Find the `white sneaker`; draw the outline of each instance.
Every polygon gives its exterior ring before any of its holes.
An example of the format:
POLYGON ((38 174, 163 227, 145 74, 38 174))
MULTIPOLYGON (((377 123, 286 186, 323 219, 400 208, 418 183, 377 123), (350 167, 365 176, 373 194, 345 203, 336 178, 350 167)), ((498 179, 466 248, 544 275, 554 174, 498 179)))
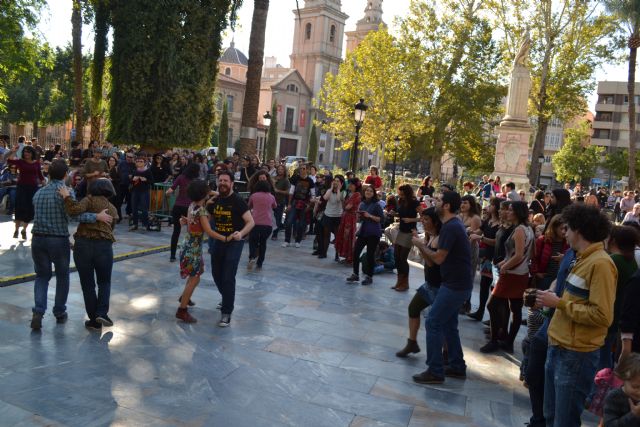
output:
POLYGON ((247 266, 247 270, 251 271, 254 268, 256 261, 255 259, 249 259, 248 265, 247 266))
POLYGON ((219 327, 226 327, 230 326, 230 314, 223 314, 222 313, 221 318, 218 324, 219 327))
POLYGON ((300 243, 296 242, 295 245, 296 248, 300 248, 301 247, 300 243))
POLYGON ((283 242, 285 243, 282 243, 281 247, 286 248, 290 246, 291 245, 287 242, 283 242))

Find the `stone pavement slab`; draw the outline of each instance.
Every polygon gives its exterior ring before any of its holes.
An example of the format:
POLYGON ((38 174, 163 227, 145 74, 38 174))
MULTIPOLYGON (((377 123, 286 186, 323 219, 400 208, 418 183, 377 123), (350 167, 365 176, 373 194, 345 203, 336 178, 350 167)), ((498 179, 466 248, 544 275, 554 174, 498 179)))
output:
MULTIPOLYGON (((346 285, 344 281, 351 270, 326 259, 311 257, 310 240, 304 240, 302 249, 283 248, 270 240, 263 271, 246 271, 246 249, 238 272, 236 306, 230 328, 217 328, 219 295, 210 276, 210 263, 193 298, 197 305, 191 310, 199 323, 187 325, 173 318, 184 283, 179 277, 177 263, 169 263, 167 252, 114 263, 110 316, 116 324, 98 334, 84 329, 85 313, 77 274, 71 274, 71 291, 68 303, 69 321, 61 326, 47 313, 41 333, 29 330, 33 300, 32 281, 0 289, 0 425, 46 426, 289 426, 366 427, 403 426, 522 426, 529 416, 528 393, 518 380, 518 350, 513 360, 502 354, 484 355, 477 350, 485 341, 481 323, 461 318, 459 324, 468 366, 468 380, 449 379, 442 385, 426 386, 413 383, 410 376, 425 369, 425 328, 418 334, 422 352, 406 359, 397 359, 394 353, 406 343, 407 305, 421 281, 422 272, 412 267, 410 292, 400 294, 390 290, 395 275, 374 276, 374 286, 346 285)), ((0 274, 32 273, 28 241, 17 245, 10 237, 11 224, 2 223, 0 233, 0 274)), ((123 250, 167 244, 169 231, 158 233, 128 233, 121 224, 116 235, 123 250)), ((55 287, 52 283, 49 296, 52 304, 55 287)), ((584 425, 595 425, 590 418, 584 425)))

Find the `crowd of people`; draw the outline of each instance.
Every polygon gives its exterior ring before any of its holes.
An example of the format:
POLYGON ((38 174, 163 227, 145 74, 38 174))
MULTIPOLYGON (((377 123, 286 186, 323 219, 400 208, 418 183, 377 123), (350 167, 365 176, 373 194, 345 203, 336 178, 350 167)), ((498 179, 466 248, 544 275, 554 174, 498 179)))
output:
POLYGON ((213 152, 202 154, 184 149, 154 155, 92 144, 85 151, 74 145, 67 156, 56 146, 42 153, 23 139, 17 146, 2 150, 14 198, 6 207, 15 213, 15 238, 26 238, 27 226, 32 223, 32 254, 36 273, 32 329, 40 330, 47 303, 47 287, 55 265, 56 296, 53 314, 59 324, 66 321, 70 252, 68 224, 71 215, 79 221, 73 247, 88 318, 86 327, 97 330, 114 325, 108 314, 115 224, 128 215, 130 232, 149 225, 149 206, 172 198, 170 261, 179 261, 179 272, 186 282, 175 317, 190 324, 197 321, 188 308, 196 303, 191 299, 204 271, 205 242, 211 257, 212 276, 221 295, 219 327, 229 327, 234 309, 236 278, 246 239, 249 244, 246 269, 259 271, 268 260, 268 241, 277 241, 284 230, 282 248, 299 249, 304 239, 313 239, 313 255, 326 260, 333 244, 333 261, 352 268, 345 284, 372 286, 375 274, 397 272, 393 291, 406 293, 414 283, 417 290, 408 307, 409 339, 396 356, 404 359, 421 351, 417 338, 421 314, 426 317, 426 370, 413 376, 415 383, 442 384, 447 377, 465 379, 467 368, 458 329, 459 317, 486 323, 487 342, 478 349, 481 353, 513 352, 518 344, 522 347, 521 381, 528 388, 532 413, 529 426, 579 426, 584 407, 601 416, 605 426, 632 426, 640 424, 640 311, 637 304, 640 297, 640 207, 638 191, 608 192, 604 188, 583 190, 580 183, 545 192, 517 190, 515 184, 486 176, 479 182, 462 182, 460 193, 449 183, 436 184, 427 176, 417 190, 407 182, 387 193, 375 165, 363 180, 351 172, 336 175, 304 163, 289 168, 273 159, 263 163, 255 156, 218 159, 213 152), (416 253, 424 266, 424 277, 410 278, 410 259, 416 253), (608 372, 615 372, 619 381, 599 381, 608 372), (478 276, 478 301, 471 295, 478 276), (524 324, 528 332, 520 343, 519 332, 524 324), (182 228, 187 229, 179 245, 182 228))

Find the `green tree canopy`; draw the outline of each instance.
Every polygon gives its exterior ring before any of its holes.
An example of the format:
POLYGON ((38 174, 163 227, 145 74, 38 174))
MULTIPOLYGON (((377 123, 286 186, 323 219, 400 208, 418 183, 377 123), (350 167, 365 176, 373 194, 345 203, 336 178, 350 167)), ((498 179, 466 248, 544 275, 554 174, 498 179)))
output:
POLYGON ((597 167, 601 162, 602 155, 604 152, 604 148, 588 144, 589 132, 588 124, 582 124, 580 127, 566 130, 563 147, 552 157, 552 165, 558 181, 562 181, 569 182, 574 180, 579 181, 592 178, 594 175, 597 167))
POLYGON ((241 0, 174 0, 169 7, 166 1, 148 0, 112 0, 113 49, 111 67, 112 77, 109 138, 115 142, 130 144, 135 143, 152 150, 177 146, 200 147, 209 145, 214 119, 214 87, 216 79, 221 46, 221 33, 227 26, 236 9, 241 4, 241 0))
POLYGON ((308 144, 308 148, 307 155, 308 161, 315 164, 317 162, 318 152, 318 138, 316 130, 316 125, 314 121, 311 127, 308 144))

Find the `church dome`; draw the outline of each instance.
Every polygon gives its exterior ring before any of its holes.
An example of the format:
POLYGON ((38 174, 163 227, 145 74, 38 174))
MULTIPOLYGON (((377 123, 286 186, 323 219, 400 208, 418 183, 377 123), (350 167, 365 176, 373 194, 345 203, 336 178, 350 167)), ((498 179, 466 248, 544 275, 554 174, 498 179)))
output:
POLYGON ((248 66, 248 60, 244 53, 239 50, 235 48, 235 43, 232 41, 230 45, 224 52, 220 59, 221 64, 222 63, 237 64, 245 66, 248 66))

